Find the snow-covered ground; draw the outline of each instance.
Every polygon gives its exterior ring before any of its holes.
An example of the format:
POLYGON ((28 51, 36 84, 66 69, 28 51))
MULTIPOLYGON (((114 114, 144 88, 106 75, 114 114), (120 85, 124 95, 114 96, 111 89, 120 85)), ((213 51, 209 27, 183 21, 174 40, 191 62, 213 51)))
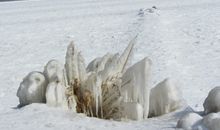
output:
POLYGON ((118 122, 114 121, 107 121, 94 118, 89 118, 82 115, 63 111, 43 105, 35 104, 19 109, 12 109, 18 105, 18 99, 16 96, 17 89, 24 76, 33 70, 42 71, 45 64, 51 59, 57 59, 64 63, 66 47, 73 39, 85 58, 87 63, 95 57, 104 55, 107 52, 119 52, 123 50, 134 36, 138 35, 137 42, 133 60, 135 62, 146 56, 153 60, 152 82, 150 83, 152 87, 165 78, 169 77, 178 81, 180 87, 183 92, 183 96, 190 107, 197 111, 203 111, 202 104, 209 91, 220 83, 220 0, 122 0, 31 0, 29 1, 20 1, 0 2, 0 109, 0 130, 13 129, 19 130, 28 129, 80 129, 84 130, 95 129, 153 129, 175 129, 176 122, 180 115, 190 109, 179 113, 175 113, 162 117, 139 122, 131 121, 118 122), (152 6, 156 6, 158 9, 149 12, 152 6))

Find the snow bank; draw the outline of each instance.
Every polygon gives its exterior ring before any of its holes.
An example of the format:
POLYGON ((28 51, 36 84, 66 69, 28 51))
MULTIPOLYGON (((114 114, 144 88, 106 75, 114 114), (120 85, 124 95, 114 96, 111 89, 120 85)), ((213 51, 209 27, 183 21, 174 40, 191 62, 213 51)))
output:
POLYGON ((182 95, 177 85, 170 79, 165 79, 165 80, 159 83, 156 87, 152 88, 150 95, 150 104, 149 115, 150 117, 163 115, 176 110, 177 109, 182 105, 182 99, 183 101, 182 95))
POLYGON ((24 78, 20 85, 18 90, 17 91, 17 95, 19 99, 20 105, 21 106, 27 105, 33 103, 45 103, 45 94, 47 83, 44 75, 40 72, 31 72, 24 78))
POLYGON ((203 105, 205 114, 208 114, 214 112, 219 112, 220 110, 220 99, 219 101, 220 97, 220 87, 216 87, 210 91, 207 98, 206 98, 204 103, 203 105))

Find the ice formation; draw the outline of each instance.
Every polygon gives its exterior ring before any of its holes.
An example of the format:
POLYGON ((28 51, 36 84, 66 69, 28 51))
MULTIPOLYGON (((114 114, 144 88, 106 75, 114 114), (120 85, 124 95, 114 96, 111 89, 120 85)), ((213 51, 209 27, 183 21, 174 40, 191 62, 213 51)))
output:
POLYGON ((52 60, 48 62, 44 69, 44 74, 48 82, 47 88, 46 91, 46 102, 49 106, 53 106, 57 107, 60 106, 64 108, 67 108, 67 101, 65 93, 66 86, 65 82, 64 73, 62 66, 57 60, 52 60))
POLYGON ((144 114, 144 110, 142 105, 136 102, 125 102, 122 104, 123 108, 123 112, 122 117, 125 118, 135 120, 142 120, 144 117, 143 118, 144 114))
POLYGON ((206 98, 204 103, 203 105, 205 114, 208 114, 214 112, 219 112, 220 110, 220 100, 219 102, 220 96, 220 87, 216 87, 210 91, 207 98, 206 98))
POLYGON ((203 118, 201 118, 203 117, 195 113, 189 113, 185 115, 177 122, 177 128, 183 128, 185 130, 198 130, 199 126, 201 123, 203 118))
POLYGON ((203 118, 203 122, 204 126, 205 126, 210 130, 219 130, 220 128, 220 113, 212 113, 208 115, 203 118))
MULTIPOLYGON (((148 81, 151 65, 151 60, 144 58, 144 59, 134 65, 126 70, 122 77, 122 86, 121 90, 124 102, 130 102, 139 103, 141 106, 143 110, 143 117, 146 118, 148 117, 149 107, 149 97, 150 89, 148 85, 148 81)), ((132 111, 129 112, 132 113, 132 111)))
MULTIPOLYGON (((179 107, 179 99, 180 99, 177 87, 169 80, 166 80, 158 85, 151 91, 149 86, 148 85, 152 63, 150 59, 146 58, 136 63, 128 68, 128 63, 131 59, 132 53, 136 40, 136 36, 129 44, 122 54, 117 53, 113 54, 108 53, 102 57, 99 57, 90 62, 87 67, 81 54, 72 41, 67 48, 66 59, 64 67, 56 60, 49 61, 45 67, 43 73, 37 73, 40 80, 39 88, 45 89, 39 97, 44 98, 37 102, 45 102, 46 96, 46 103, 50 106, 67 108, 75 112, 82 113, 92 117, 97 117, 105 119, 120 119, 124 118, 136 120, 140 120, 148 118, 149 111, 153 115, 161 115, 173 111, 179 107), (151 101, 149 101, 150 93, 151 92, 151 101), (149 104, 153 107, 149 109, 149 104)), ((29 95, 29 91, 24 91, 20 86, 18 93, 21 104, 28 104, 35 101, 29 101, 28 98, 36 96, 34 95, 23 97, 20 95, 29 95), (27 100, 30 102, 24 101, 22 100, 27 100)), ((25 88, 29 88, 30 84, 22 83, 28 81, 30 76, 28 76, 21 84, 21 86, 25 86, 25 88)))
POLYGON ((84 81, 86 79, 87 73, 86 75, 86 70, 84 60, 81 54, 76 48, 77 47, 75 47, 73 42, 71 42, 67 48, 66 59, 65 67, 66 73, 68 84, 69 85, 70 85, 74 84, 74 80, 79 79, 77 80, 84 81))
POLYGON ((20 105, 18 106, 22 106, 27 105, 33 103, 45 103, 45 94, 47 83, 44 75, 40 72, 31 72, 24 78, 20 85, 19 89, 17 91, 17 95, 19 99, 20 105))
POLYGON ((205 116, 203 117, 195 113, 190 113, 185 115, 179 120, 177 124, 177 128, 182 128, 188 130, 219 130, 220 126, 220 105, 219 101, 220 95, 220 87, 215 87, 209 92, 208 96, 205 100, 203 105, 204 107, 204 112, 205 116))
POLYGON ((176 110, 181 107, 182 103, 183 100, 182 95, 178 87, 172 80, 168 78, 161 82, 153 88, 152 89, 150 93, 150 103, 149 116, 151 117, 158 116, 169 113, 176 110))

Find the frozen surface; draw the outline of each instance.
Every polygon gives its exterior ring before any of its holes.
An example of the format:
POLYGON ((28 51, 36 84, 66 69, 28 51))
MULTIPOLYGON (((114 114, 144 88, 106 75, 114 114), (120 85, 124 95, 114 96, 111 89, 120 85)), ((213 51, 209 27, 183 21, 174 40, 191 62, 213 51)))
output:
POLYGON ((12 108, 18 105, 19 101, 15 94, 24 76, 33 71, 42 71, 45 64, 51 59, 56 59, 64 63, 65 58, 66 48, 70 41, 73 40, 85 58, 86 64, 96 57, 101 56, 108 52, 114 53, 123 50, 131 39, 138 34, 137 43, 135 47, 133 63, 142 59, 146 56, 151 59, 153 64, 152 81, 150 86, 154 86, 167 77, 178 81, 183 92, 183 96, 191 107, 199 111, 203 110, 202 105, 205 98, 210 90, 220 84, 220 14, 220 0, 185 0, 183 1, 171 0, 79 0, 32 0, 28 1, 20 1, 0 2, 0 78, 1 82, 0 89, 0 129, 33 129, 80 129, 84 130, 91 129, 155 129, 175 129, 178 116, 170 115, 164 117, 137 122, 125 122, 105 121, 93 118, 89 118, 79 115, 70 115, 66 112, 61 112, 58 110, 41 105, 35 104, 19 110, 12 108), (155 5, 158 9, 150 8, 155 5))

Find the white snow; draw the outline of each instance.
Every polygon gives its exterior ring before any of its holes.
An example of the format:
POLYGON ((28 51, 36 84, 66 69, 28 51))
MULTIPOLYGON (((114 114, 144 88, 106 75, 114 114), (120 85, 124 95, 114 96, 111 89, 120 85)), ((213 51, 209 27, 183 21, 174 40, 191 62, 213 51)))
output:
POLYGON ((34 129, 79 129, 83 130, 88 129, 105 130, 120 129, 144 129, 157 130, 159 129, 174 130, 176 125, 177 121, 186 110, 176 113, 169 114, 162 117, 149 119, 137 122, 129 121, 118 122, 114 121, 109 121, 86 117, 80 114, 74 114, 40 104, 33 104, 20 109, 12 109, 18 105, 19 101, 16 96, 16 92, 23 77, 32 71, 43 71, 44 64, 51 59, 56 59, 63 63, 65 59, 66 46, 73 40, 85 58, 86 63, 97 57, 101 56, 109 52, 113 53, 122 51, 131 39, 138 34, 136 48, 133 54, 134 56, 133 62, 139 61, 147 56, 152 60, 152 79, 149 86, 154 86, 165 78, 168 77, 180 82, 180 87, 183 92, 183 96, 191 107, 197 111, 203 110, 203 102, 211 89, 220 84, 220 16, 220 0, 186 0, 182 1, 174 0, 88 0, 30 0, 28 1, 20 1, 0 2, 0 78, 1 82, 0 89, 0 130, 8 129, 13 130, 34 129), (159 9, 151 9, 154 5, 159 9))

